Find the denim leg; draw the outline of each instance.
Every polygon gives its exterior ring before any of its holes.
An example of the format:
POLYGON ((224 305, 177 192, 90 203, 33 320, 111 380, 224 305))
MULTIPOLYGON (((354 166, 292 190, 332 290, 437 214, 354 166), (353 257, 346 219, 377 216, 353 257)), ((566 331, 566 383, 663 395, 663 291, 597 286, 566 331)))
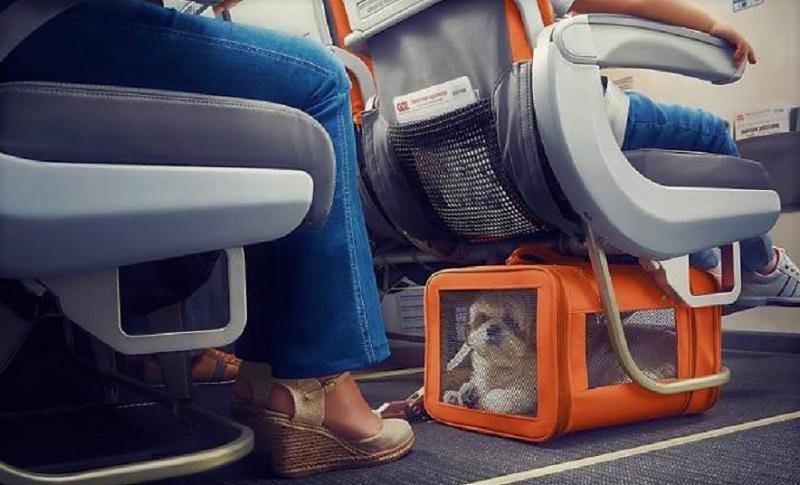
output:
POLYGON ((742 270, 748 272, 755 272, 760 270, 768 265, 772 262, 775 253, 772 238, 767 234, 757 237, 752 238, 742 241, 740 245, 741 249, 742 270))
POLYGON ((720 262, 719 252, 714 248, 704 250, 691 254, 689 259, 691 267, 697 268, 703 270, 710 270, 716 267, 720 262))
POLYGON ((695 151, 739 156, 739 151, 729 133, 724 120, 711 113, 695 108, 657 102, 642 94, 634 91, 627 92, 630 103, 623 150, 632 150, 642 148, 695 151))
POLYGON ((249 326, 238 346, 246 359, 269 361, 280 378, 317 376, 365 366, 389 357, 366 231, 356 186, 355 142, 348 100, 349 81, 342 67, 324 47, 312 41, 266 30, 185 15, 138 0, 87 0, 49 22, 24 42, 0 66, 0 81, 41 81, 115 85, 203 93, 277 102, 303 110, 318 120, 331 136, 336 156, 336 187, 330 219, 326 227, 296 233, 280 241, 247 248, 249 326))
MULTIPOLYGON (((623 150, 632 150, 642 148, 685 150, 739 156, 738 148, 729 133, 724 120, 708 112, 695 108, 657 102, 642 94, 634 91, 627 92, 630 104, 623 150)), ((768 235, 762 235, 741 242, 742 267, 744 271, 753 271, 761 268, 771 261, 773 252, 771 241, 768 235)), ((706 249, 690 256, 691 265, 702 269, 711 269, 719 263, 719 257, 712 249, 706 249)))
POLYGON ((250 322, 270 322, 265 325, 250 325, 238 349, 239 355, 248 360, 269 361, 276 376, 284 378, 310 377, 324 375, 365 366, 385 359, 389 353, 379 306, 379 300, 356 178, 354 134, 350 114, 349 98, 340 92, 334 99, 318 103, 336 114, 337 123, 330 129, 337 154, 337 185, 329 221, 324 228, 299 232, 274 243, 247 248, 248 265, 253 263, 263 271, 248 271, 250 322))

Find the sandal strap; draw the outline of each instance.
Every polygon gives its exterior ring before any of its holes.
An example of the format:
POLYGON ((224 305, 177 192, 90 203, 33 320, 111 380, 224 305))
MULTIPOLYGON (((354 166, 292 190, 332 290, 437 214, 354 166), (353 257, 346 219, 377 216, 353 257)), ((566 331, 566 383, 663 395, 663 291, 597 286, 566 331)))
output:
POLYGON ((252 404, 258 407, 266 408, 275 380, 272 376, 271 370, 268 364, 264 363, 248 361, 243 361, 240 366, 239 371, 239 375, 244 378, 249 385, 252 392, 252 404))
POLYGON ((278 380, 279 383, 289 390, 294 402, 294 416, 290 419, 294 422, 311 426, 322 426, 325 416, 325 396, 349 376, 349 372, 345 372, 333 378, 323 381, 315 378, 299 379, 278 380))

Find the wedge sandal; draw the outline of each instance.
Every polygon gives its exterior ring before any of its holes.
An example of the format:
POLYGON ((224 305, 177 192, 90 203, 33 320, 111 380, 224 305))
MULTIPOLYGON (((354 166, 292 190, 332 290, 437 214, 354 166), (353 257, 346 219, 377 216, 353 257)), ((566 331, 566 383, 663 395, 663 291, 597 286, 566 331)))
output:
POLYGON ((372 466, 390 462, 405 456, 410 450, 414 441, 414 434, 407 421, 399 419, 383 419, 380 432, 372 437, 360 440, 349 440, 338 436, 323 425, 326 395, 348 377, 348 372, 323 382, 317 379, 276 380, 272 378, 266 365, 244 362, 240 371, 250 384, 253 400, 247 403, 233 401, 231 406, 234 418, 254 430, 256 437, 256 450, 269 456, 273 472, 283 477, 301 477, 338 469, 372 466), (266 409, 266 403, 274 384, 279 384, 289 391, 293 399, 295 412, 293 416, 266 409))

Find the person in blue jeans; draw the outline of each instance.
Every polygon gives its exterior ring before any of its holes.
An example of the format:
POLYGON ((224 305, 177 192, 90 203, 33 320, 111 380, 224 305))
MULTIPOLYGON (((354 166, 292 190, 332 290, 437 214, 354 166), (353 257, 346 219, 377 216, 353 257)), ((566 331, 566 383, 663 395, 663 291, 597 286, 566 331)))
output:
MULTIPOLYGON (((645 148, 696 151, 739 156, 739 151, 723 120, 712 114, 699 109, 657 102, 638 92, 619 93, 610 85, 607 94, 607 103, 612 127, 624 151, 645 148)), ((735 28, 716 19, 696 3, 685 0, 550 0, 555 12, 560 18, 573 12, 581 14, 596 13, 625 14, 699 30, 726 40, 734 47, 733 57, 737 64, 757 62, 755 53, 749 43, 735 28)), ((766 305, 800 306, 800 271, 782 248, 775 247, 767 234, 741 241, 742 279, 742 293, 735 307, 744 308, 766 305)), ((717 267, 720 261, 716 251, 709 249, 690 256, 692 266, 708 270, 717 267)))
MULTIPOLYGON (((363 214, 356 183, 356 149, 349 99, 350 82, 342 66, 321 44, 281 33, 182 14, 144 1, 130 0, 85 0, 49 21, 18 46, 0 66, 0 82, 33 81, 109 85, 200 93, 275 102, 303 110, 321 123, 332 139, 336 161, 336 187, 329 220, 323 228, 302 230, 275 242, 245 248, 248 268, 248 326, 236 349, 243 361, 234 389, 233 406, 235 416, 251 425, 277 473, 287 475, 307 474, 347 466, 370 465, 394 460, 408 453, 414 436, 406 421, 380 418, 369 407, 348 371, 375 364, 389 357, 363 214), (275 436, 283 437, 283 443, 275 443, 275 436)), ((13 2, 0 0, 0 10, 13 2)))
MULTIPOLYGON (((739 157, 739 151, 729 132, 725 122, 713 114, 694 108, 657 102, 637 92, 626 92, 630 105, 622 150, 632 150, 642 148, 675 149, 715 153, 739 157)), ((774 247, 771 237, 767 234, 740 241, 743 284, 742 293, 736 305, 740 307, 752 307, 772 304, 794 306, 800 305, 800 272, 782 248, 774 247)), ((691 265, 705 270, 714 269, 720 262, 717 250, 705 250, 690 256, 691 265)))

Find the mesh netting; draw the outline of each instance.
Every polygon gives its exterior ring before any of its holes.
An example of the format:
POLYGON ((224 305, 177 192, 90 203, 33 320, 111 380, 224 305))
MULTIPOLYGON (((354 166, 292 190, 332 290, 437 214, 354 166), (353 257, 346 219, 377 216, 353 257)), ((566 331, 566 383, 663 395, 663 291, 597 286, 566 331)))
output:
MULTIPOLYGON (((630 351, 637 364, 648 377, 658 380, 677 377, 677 339, 675 313, 674 309, 655 309, 622 313, 625 333, 630 351)), ((589 388, 593 388, 631 382, 620 365, 611 345, 607 327, 605 314, 592 314, 587 316, 587 367, 589 388)))
POLYGON ((428 120, 389 128, 389 138, 395 158, 402 167, 412 186, 421 196, 426 198, 436 217, 453 232, 473 241, 488 241, 532 234, 545 228, 543 223, 528 210, 512 182, 513 177, 503 165, 491 103, 486 100, 428 120))
POLYGON ((536 310, 536 289, 524 290, 462 291, 446 291, 441 293, 440 335, 441 345, 441 400, 450 404, 499 413, 534 417, 537 411, 536 310))

